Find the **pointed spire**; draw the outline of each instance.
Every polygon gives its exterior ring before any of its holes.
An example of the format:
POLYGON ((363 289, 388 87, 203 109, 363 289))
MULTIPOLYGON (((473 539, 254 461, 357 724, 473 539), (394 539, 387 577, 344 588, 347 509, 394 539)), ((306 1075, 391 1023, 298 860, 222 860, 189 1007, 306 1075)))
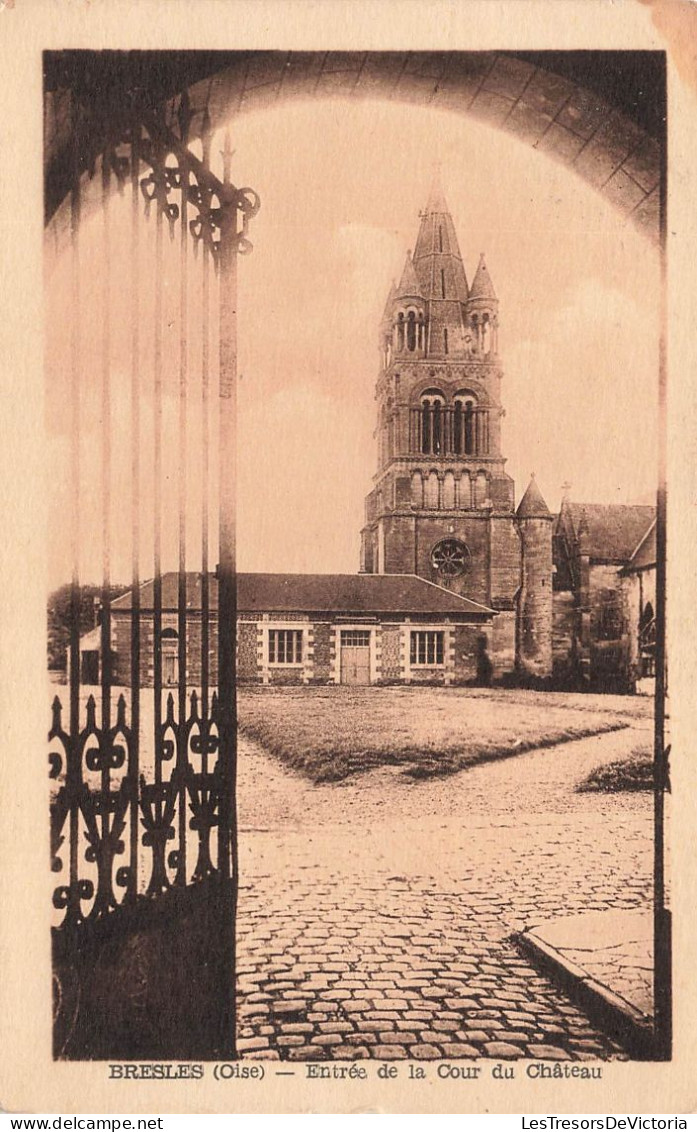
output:
POLYGON ((480 255, 479 263, 473 281, 469 296, 470 300, 477 299, 497 301, 497 298, 486 264, 483 251, 480 255))
POLYGON ((440 162, 435 163, 433 178, 425 211, 427 215, 436 213, 441 214, 449 214, 449 209, 445 198, 440 176, 440 162))
MULTIPOLYGON (((438 176, 432 184, 425 210, 420 213, 420 227, 413 258, 414 266, 420 282, 423 296, 429 301, 447 299, 454 303, 466 303, 468 296, 467 281, 454 225, 438 176)), ((457 333, 460 328, 453 325, 450 329, 457 333)))
POLYGON ((522 519, 537 518, 551 518, 551 514, 541 493, 535 477, 535 473, 532 473, 530 482, 520 502, 516 513, 518 518, 522 519))
POLYGON ((415 271, 410 252, 408 252, 399 286, 396 292, 395 298, 423 297, 420 284, 415 271))
POLYGON ((393 306, 397 296, 397 290, 395 282, 393 278, 382 317, 382 323, 384 324, 389 323, 391 326, 393 314, 393 306))

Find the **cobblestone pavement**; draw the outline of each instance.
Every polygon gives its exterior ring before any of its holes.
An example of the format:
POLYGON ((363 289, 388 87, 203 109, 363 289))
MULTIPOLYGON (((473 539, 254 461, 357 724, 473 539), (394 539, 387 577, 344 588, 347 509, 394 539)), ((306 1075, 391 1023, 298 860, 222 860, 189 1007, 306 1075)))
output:
POLYGON ((245 740, 240 745, 241 886, 238 926, 240 1053, 246 1057, 300 1060, 369 1057, 384 1059, 461 1057, 579 1059, 621 1057, 625 1055, 517 951, 510 935, 539 920, 593 910, 644 908, 650 899, 652 876, 652 813, 650 795, 577 794, 573 788, 594 766, 621 757, 649 735, 650 720, 637 718, 629 729, 488 764, 439 780, 414 782, 388 767, 337 784, 313 786, 245 740))

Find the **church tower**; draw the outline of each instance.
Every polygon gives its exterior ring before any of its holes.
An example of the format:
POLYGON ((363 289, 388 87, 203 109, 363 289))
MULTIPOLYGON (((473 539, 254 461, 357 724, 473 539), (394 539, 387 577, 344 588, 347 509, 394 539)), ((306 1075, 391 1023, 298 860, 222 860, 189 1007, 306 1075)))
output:
POLYGON ((399 282, 390 291, 380 327, 380 370, 376 386, 378 467, 373 489, 367 497, 361 561, 362 572, 416 574, 497 611, 489 651, 496 676, 517 669, 518 606, 523 578, 523 544, 515 512, 514 483, 506 473, 501 447, 501 363, 499 355, 499 303, 483 254, 469 287, 454 224, 440 185, 435 184, 421 217, 414 253, 408 253, 399 282))

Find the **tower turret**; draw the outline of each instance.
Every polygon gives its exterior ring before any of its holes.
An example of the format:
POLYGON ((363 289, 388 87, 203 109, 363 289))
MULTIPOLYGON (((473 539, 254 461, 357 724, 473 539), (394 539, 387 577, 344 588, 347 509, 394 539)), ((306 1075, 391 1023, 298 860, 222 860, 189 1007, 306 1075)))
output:
POLYGON ((394 330, 393 314, 397 290, 394 280, 391 285, 379 329, 379 345, 383 368, 386 369, 391 363, 393 350, 394 330))
POLYGON ((393 297, 392 308, 393 334, 393 351, 397 356, 405 353, 423 356, 425 349, 426 307, 419 280, 415 271, 410 252, 408 251, 401 279, 393 297))
POLYGON ((467 303, 467 325, 477 354, 483 358, 498 356, 498 301, 485 260, 484 253, 481 253, 478 266, 471 287, 467 303))
POLYGON ((522 546, 522 560, 521 583, 518 606, 517 644, 517 665, 520 672, 527 677, 548 678, 552 673, 552 630, 553 626, 552 587, 552 535, 553 519, 533 474, 518 507, 516 515, 522 546))

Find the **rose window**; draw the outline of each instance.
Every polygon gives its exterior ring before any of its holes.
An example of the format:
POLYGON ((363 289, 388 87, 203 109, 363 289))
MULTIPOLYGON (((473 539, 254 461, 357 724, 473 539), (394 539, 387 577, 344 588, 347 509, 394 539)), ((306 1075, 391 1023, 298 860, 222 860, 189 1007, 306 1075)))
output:
POLYGON ((470 553, 466 545, 459 540, 450 538, 442 540, 433 548, 431 555, 431 565, 442 575, 448 577, 456 577, 465 573, 469 565, 470 553))

